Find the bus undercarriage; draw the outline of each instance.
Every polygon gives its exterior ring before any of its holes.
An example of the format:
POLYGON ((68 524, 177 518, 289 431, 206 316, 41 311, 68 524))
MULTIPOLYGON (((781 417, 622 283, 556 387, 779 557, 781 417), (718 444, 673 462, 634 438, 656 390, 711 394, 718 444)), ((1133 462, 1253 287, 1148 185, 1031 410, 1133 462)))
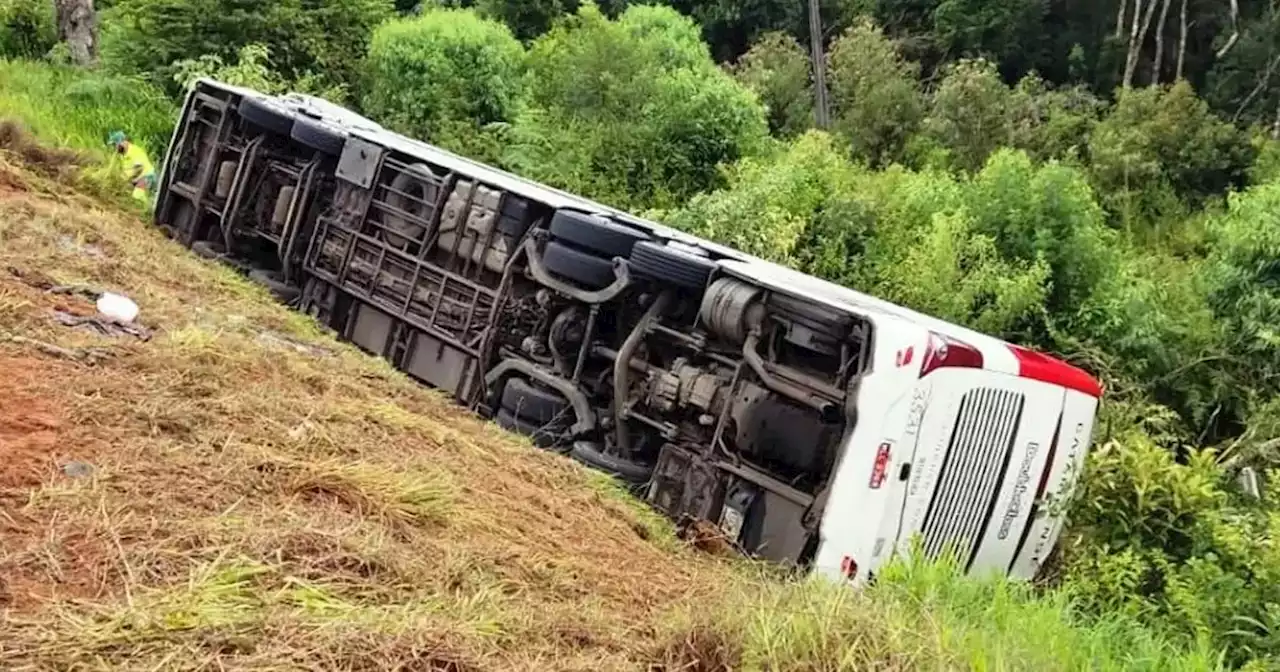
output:
POLYGON ((165 166, 156 213, 156 223, 199 254, 232 264, 349 341, 547 450, 562 452, 633 485, 641 496, 672 517, 713 521, 745 552, 782 562, 806 564, 818 545, 817 527, 844 438, 852 427, 859 380, 866 372, 872 335, 869 321, 720 271, 716 261, 733 252, 638 223, 623 216, 380 129, 374 123, 303 97, 269 98, 205 80, 191 92, 165 166))

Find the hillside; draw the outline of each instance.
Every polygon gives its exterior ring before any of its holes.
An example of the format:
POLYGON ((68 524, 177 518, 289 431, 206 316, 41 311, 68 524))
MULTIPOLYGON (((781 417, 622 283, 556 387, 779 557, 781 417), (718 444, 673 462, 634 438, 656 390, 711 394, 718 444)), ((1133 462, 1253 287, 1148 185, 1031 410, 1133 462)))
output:
POLYGON ((876 588, 860 593, 815 582, 791 582, 745 563, 717 559, 677 542, 667 524, 598 475, 510 436, 332 338, 231 271, 198 259, 127 211, 83 193, 74 154, 40 148, 7 124, 0 172, 0 662, 4 669, 689 670, 766 669, 1079 669, 1098 665, 1136 669, 1207 669, 1212 655, 1183 655, 1127 621, 1080 621, 1062 594, 1039 595, 1006 583, 958 581, 946 567, 903 566, 889 572, 876 588), (94 312, 80 287, 126 293, 138 302, 145 333, 109 335, 68 323, 94 312))
POLYGON ((395 662, 416 669, 541 669, 553 657, 565 669, 622 669, 647 654, 653 636, 633 632, 671 605, 701 599, 730 569, 676 548, 666 530, 585 470, 524 445, 414 385, 379 363, 335 342, 231 272, 197 260, 137 220, 76 195, 42 192, 48 183, 6 164, 0 174, 0 465, 0 605, 9 611, 0 660, 60 667, 96 660, 146 668, 227 660, 382 669, 395 662), (91 316, 93 304, 79 296, 46 291, 51 284, 90 286, 124 292, 139 302, 150 341, 61 326, 54 311, 91 316))

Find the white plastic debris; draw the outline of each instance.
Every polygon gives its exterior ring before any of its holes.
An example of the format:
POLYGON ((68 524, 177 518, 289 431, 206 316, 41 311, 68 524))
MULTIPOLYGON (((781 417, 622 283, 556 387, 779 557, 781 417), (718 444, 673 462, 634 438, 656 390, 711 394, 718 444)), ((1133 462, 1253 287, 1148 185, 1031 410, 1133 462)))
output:
POLYGON ((133 322, 139 314, 139 308, 136 303, 127 297, 117 294, 106 292, 99 297, 96 303, 97 310, 106 317, 125 324, 133 322))

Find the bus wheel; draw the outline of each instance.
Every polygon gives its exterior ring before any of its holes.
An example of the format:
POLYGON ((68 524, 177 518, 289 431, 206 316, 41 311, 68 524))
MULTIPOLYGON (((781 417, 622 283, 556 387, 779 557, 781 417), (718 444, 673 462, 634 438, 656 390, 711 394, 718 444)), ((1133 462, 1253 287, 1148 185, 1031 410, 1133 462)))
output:
POLYGON ((649 480, 653 472, 653 467, 624 459, 602 452, 597 444, 587 441, 579 441, 574 443, 569 455, 589 467, 608 473, 624 481, 637 484, 645 483, 649 480))
POLYGON ((294 140, 314 150, 333 156, 340 156, 345 146, 346 139, 344 135, 319 122, 300 117, 294 123, 290 136, 294 140))
POLYGON ((547 270, 590 289, 602 289, 611 285, 616 279, 612 261, 568 246, 552 239, 544 248, 542 260, 547 270))
POLYGON ((278 135, 289 136, 294 126, 294 119, 292 115, 266 101, 262 101, 251 97, 247 97, 242 99, 238 106, 238 111, 241 118, 253 124, 278 135))
POLYGON ((712 259, 694 253, 693 249, 683 246, 663 245, 659 243, 646 241, 636 244, 630 258, 631 269, 637 274, 683 287, 696 290, 704 289, 716 264, 712 259))
POLYGON ((300 296, 300 290, 285 283, 278 272, 258 269, 249 273, 249 279, 265 287, 279 300, 289 304, 300 296))
POLYGON ((536 447, 547 449, 555 449, 557 445, 565 442, 564 428, 554 424, 541 424, 515 415, 506 409, 502 409, 495 415, 495 422, 503 429, 529 437, 536 447))
POLYGON ((567 401, 557 393, 546 391, 533 386, 522 378, 514 377, 509 379, 504 389, 500 403, 501 407, 516 417, 544 424, 570 419, 573 413, 567 401))
POLYGON ((649 239, 644 232, 609 221, 597 216, 570 210, 559 210, 554 214, 550 226, 550 233, 552 238, 611 259, 615 257, 628 257, 637 243, 649 239))

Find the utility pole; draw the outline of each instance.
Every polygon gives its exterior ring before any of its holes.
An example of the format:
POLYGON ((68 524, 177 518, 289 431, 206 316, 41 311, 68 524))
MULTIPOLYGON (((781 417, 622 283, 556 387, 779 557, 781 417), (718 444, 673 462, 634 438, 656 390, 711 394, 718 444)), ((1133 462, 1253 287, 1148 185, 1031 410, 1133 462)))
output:
POLYGON ((830 125, 830 115, 826 77, 826 68, 823 38, 822 22, 820 12, 820 0, 809 0, 809 25, 811 48, 811 56, 816 98, 815 113, 816 126, 821 129, 828 129, 830 125))

